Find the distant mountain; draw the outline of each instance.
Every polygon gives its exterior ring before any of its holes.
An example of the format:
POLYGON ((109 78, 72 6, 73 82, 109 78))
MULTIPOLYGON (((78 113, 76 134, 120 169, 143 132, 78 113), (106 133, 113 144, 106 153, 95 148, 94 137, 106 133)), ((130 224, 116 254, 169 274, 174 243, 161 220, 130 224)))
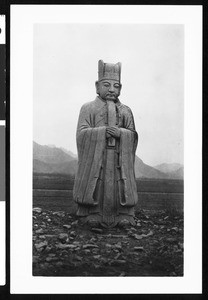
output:
POLYGON ((166 174, 166 177, 170 179, 183 179, 184 175, 184 168, 182 164, 176 163, 165 163, 158 165, 154 167, 156 169, 166 174))
POLYGON ((167 173, 176 171, 182 167, 184 166, 178 163, 164 163, 162 164, 161 164, 154 166, 154 168, 162 172, 167 173))
POLYGON ((135 162, 135 174, 136 178, 149 178, 162 179, 167 178, 166 174, 146 164, 137 156, 136 155, 135 162))
POLYGON ((41 145, 35 142, 33 142, 33 158, 46 163, 63 163, 68 162, 74 160, 74 157, 73 157, 66 153, 62 150, 60 148, 43 145, 41 145))
POLYGON ((33 159, 33 172, 36 173, 54 173, 54 171, 53 167, 49 164, 39 160, 35 159, 33 159))
MULTIPOLYGON (((78 162, 76 156, 72 152, 67 150, 63 148, 58 148, 53 145, 44 146, 37 143, 33 141, 33 173, 53 173, 68 174, 75 175, 77 171, 78 162)), ((136 178, 143 178, 166 179, 183 179, 183 167, 178 164, 173 164, 176 166, 169 166, 169 164, 164 164, 160 165, 155 168, 150 166, 146 164, 136 155, 135 162, 135 172, 136 178), (177 170, 176 165, 179 165, 179 168, 177 170), (162 168, 159 170, 157 168, 162 168), (164 172, 160 171, 165 170, 164 172), (171 170, 171 171, 166 170, 171 170)))
POLYGON ((72 152, 71 151, 66 149, 62 147, 60 149, 71 156, 71 157, 76 158, 77 158, 77 155, 72 152))
POLYGON ((167 173, 169 179, 183 179, 184 177, 184 167, 180 167, 180 168, 174 171, 167 173))
POLYGON ((66 174, 75 175, 77 170, 77 160, 65 163, 45 163, 45 162, 34 159, 33 162, 33 172, 36 173, 46 173, 50 174, 53 173, 66 174))

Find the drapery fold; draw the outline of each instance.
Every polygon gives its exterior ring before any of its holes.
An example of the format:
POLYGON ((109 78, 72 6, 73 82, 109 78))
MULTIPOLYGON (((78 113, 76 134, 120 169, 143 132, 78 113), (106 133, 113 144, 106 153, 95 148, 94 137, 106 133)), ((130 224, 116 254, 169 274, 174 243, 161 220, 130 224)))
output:
POLYGON ((97 203, 96 199, 93 199, 93 195, 96 185, 102 163, 103 157, 103 150, 104 152, 106 138, 105 137, 105 131, 106 131, 105 127, 99 127, 97 128, 91 128, 85 129, 80 132, 78 137, 77 142, 79 160, 78 169, 75 182, 74 189, 74 198, 77 203, 81 204, 92 205, 96 205, 97 203))
MULTIPOLYGON (((96 206, 101 199, 94 199, 93 196, 100 173, 101 167, 105 165, 104 158, 107 144, 106 135, 106 126, 105 115, 107 110, 106 103, 97 97, 95 101, 89 102, 83 105, 80 112, 77 129, 78 168, 73 191, 74 201, 81 205, 96 206)), ((119 120, 120 120, 118 126, 121 132, 119 142, 117 143, 119 152, 119 165, 117 171, 119 174, 118 179, 119 199, 120 205, 128 207, 135 206, 138 200, 137 190, 134 169, 135 152, 137 147, 138 137, 135 127, 132 113, 128 107, 118 102, 117 105, 119 120)), ((113 202, 116 199, 112 199, 113 202)))

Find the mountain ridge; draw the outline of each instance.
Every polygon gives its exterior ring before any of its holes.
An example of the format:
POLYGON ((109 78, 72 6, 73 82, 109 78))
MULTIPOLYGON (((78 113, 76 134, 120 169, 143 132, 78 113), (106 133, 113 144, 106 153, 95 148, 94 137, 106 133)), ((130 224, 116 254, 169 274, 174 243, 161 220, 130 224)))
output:
MULTIPOLYGON (((77 156, 70 151, 63 148, 59 148, 54 145, 41 145, 33 141, 33 173, 55 173, 75 175, 77 171, 77 164, 78 166, 77 156)), ((179 164, 180 165, 179 169, 175 168, 175 169, 170 166, 171 172, 164 172, 154 167, 148 165, 143 162, 142 159, 137 156, 135 158, 135 174, 136 178, 167 179, 183 179, 183 166, 179 164)), ((168 164, 160 164, 166 166, 166 170, 168 168, 168 164)))

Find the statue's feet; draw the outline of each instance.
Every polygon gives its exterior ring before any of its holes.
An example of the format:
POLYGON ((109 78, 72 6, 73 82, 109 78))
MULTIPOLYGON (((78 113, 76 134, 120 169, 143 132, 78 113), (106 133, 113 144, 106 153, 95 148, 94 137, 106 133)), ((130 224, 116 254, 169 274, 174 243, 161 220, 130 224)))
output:
POLYGON ((91 219, 93 220, 88 220, 87 223, 87 225, 91 227, 91 228, 96 227, 94 228, 99 227, 100 223, 98 220, 95 220, 91 219))
POLYGON ((93 228, 94 227, 99 227, 100 225, 101 219, 100 221, 100 216, 95 214, 94 215, 90 215, 86 217, 85 218, 85 225, 86 223, 89 227, 93 228))
POLYGON ((132 224, 126 219, 121 219, 123 220, 119 221, 117 225, 118 225, 118 227, 122 228, 126 228, 130 226, 132 224))

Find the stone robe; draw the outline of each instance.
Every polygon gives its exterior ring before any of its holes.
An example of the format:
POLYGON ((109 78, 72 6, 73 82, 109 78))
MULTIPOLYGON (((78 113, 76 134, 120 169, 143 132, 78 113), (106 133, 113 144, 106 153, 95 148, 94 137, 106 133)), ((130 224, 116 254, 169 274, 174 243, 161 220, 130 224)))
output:
POLYGON ((94 101, 84 104, 81 109, 78 122, 77 131, 78 167, 77 175, 76 175, 73 193, 74 199, 78 206, 77 215, 95 219, 107 227, 114 226, 124 217, 133 224, 134 208, 138 200, 134 169, 135 153, 138 140, 138 136, 135 127, 132 113, 130 109, 118 100, 116 103, 116 124, 120 129, 121 134, 119 139, 115 139, 115 146, 110 146, 106 137, 106 126, 108 126, 108 111, 107 102, 98 97, 94 101))

